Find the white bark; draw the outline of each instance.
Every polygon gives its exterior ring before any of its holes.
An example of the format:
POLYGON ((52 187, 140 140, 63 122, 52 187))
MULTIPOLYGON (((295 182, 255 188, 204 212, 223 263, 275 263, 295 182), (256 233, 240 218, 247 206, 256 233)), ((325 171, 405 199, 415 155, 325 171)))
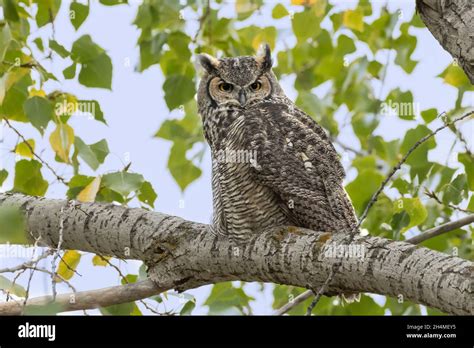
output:
MULTIPOLYGON (((159 213, 101 203, 83 203, 32 197, 15 194, 0 194, 0 205, 11 205, 20 207, 25 212, 30 238, 40 238, 45 245, 56 246, 58 242, 60 218, 63 217, 63 249, 74 249, 119 257, 143 260, 149 268, 149 276, 156 284, 156 292, 172 288, 181 291, 203 285, 232 280, 269 282, 316 289, 326 278, 336 259, 325 257, 327 251, 341 240, 343 236, 292 227, 278 227, 261 233, 239 249, 232 246, 228 240, 219 238, 211 233, 206 225, 159 213)), ((349 257, 343 259, 342 266, 328 289, 329 293, 368 292, 391 296, 403 295, 405 299, 430 306, 451 314, 473 314, 472 262, 406 243, 374 237, 357 237, 353 243, 365 249, 364 257, 349 257)), ((101 303, 97 300, 89 303, 89 308, 96 308, 101 303)), ((0 313, 6 310, 7 304, 0 304, 0 313)))

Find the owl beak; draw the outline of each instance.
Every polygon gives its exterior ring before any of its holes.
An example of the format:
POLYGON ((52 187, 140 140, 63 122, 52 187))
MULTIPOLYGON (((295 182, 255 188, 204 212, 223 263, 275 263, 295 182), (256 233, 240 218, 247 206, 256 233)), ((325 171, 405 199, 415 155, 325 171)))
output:
POLYGON ((246 94, 245 93, 243 89, 241 91, 240 89, 239 96, 239 101, 242 107, 243 106, 244 106, 247 100, 246 94))

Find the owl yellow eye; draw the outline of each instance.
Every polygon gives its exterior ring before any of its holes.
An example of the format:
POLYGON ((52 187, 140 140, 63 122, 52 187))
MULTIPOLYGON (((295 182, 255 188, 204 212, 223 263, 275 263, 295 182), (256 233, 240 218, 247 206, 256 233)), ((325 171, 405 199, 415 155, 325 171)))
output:
POLYGON ((250 85, 251 89, 255 91, 260 90, 262 86, 261 82, 257 81, 258 82, 255 82, 250 85))
POLYGON ((219 89, 224 92, 231 92, 233 88, 234 87, 230 84, 224 82, 219 84, 219 89))

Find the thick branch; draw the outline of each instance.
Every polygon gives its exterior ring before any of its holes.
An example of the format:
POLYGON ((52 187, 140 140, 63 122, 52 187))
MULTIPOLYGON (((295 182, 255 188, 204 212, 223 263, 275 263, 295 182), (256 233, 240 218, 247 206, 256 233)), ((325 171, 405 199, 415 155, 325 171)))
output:
POLYGON ((474 8, 472 0, 458 0, 454 1, 444 0, 417 0, 417 9, 422 20, 433 35, 443 48, 450 53, 452 57, 456 59, 468 77, 471 83, 474 84, 474 37, 473 33, 474 23, 474 8))
MULTIPOLYGON (((237 248, 225 239, 221 239, 209 232, 207 225, 186 221, 180 218, 138 209, 133 209, 107 204, 76 202, 72 204, 65 201, 23 196, 19 194, 0 194, 0 205, 18 206, 24 211, 30 236, 54 248, 58 241, 60 216, 64 217, 63 226, 63 247, 119 257, 141 259, 148 265, 150 278, 156 283, 158 289, 175 289, 181 291, 207 284, 233 280, 269 282, 311 288, 319 287, 327 278, 333 264, 338 262, 337 254, 343 235, 318 232, 292 227, 279 227, 260 233, 244 246, 237 248)), ((350 248, 360 254, 343 258, 340 271, 336 274, 328 289, 328 293, 368 292, 391 296, 403 295, 405 299, 430 306, 452 314, 473 314, 472 262, 402 242, 373 237, 356 237, 350 248)), ((1 309, 12 305, 0 304, 1 309)))

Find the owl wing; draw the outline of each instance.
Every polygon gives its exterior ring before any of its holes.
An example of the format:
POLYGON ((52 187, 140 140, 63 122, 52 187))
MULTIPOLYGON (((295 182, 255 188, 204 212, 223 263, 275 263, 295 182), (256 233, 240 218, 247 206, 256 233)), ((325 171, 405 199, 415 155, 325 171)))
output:
POLYGON ((268 103, 260 104, 245 113, 244 131, 247 142, 246 146, 256 151, 256 160, 252 171, 254 179, 272 189, 289 208, 292 219, 297 221, 301 226, 316 230, 336 232, 349 232, 355 229, 357 222, 353 207, 343 187, 342 183, 345 173, 335 150, 324 130, 312 119, 306 114, 294 106, 281 103, 268 103))

